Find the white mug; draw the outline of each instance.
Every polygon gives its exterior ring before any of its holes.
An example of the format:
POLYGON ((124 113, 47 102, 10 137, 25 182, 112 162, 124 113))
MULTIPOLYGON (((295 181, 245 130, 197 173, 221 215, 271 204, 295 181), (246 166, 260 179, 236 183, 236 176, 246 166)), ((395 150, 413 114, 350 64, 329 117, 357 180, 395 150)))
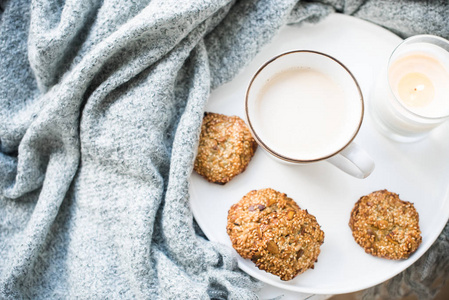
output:
POLYGON ((245 106, 246 118, 250 129, 257 143, 272 157, 282 162, 297 164, 306 164, 325 160, 347 173, 358 178, 365 178, 370 175, 374 168, 374 162, 364 150, 353 142, 361 126, 364 113, 363 95, 357 82, 353 75, 341 62, 326 54, 315 51, 305 50, 295 50, 278 55, 267 62, 255 73, 246 92, 245 106))

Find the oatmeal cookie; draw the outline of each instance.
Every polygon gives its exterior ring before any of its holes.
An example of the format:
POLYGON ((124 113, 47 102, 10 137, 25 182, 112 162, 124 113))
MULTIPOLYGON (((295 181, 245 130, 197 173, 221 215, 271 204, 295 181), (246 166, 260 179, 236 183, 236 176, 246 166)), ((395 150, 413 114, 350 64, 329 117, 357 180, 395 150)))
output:
POLYGON ((254 154, 257 148, 257 144, 251 134, 247 126, 243 120, 236 116, 230 116, 214 113, 205 113, 203 120, 200 137, 197 156, 194 165, 194 170, 210 182, 224 184, 228 182, 237 175, 243 172, 246 168, 254 154))
POLYGON ((254 190, 245 195, 240 201, 232 206, 228 213, 227 232, 234 248, 243 258, 250 259, 255 263, 258 268, 278 276, 283 280, 289 280, 308 269, 313 267, 320 252, 320 247, 324 240, 324 234, 314 216, 299 207, 296 202, 283 193, 268 188, 259 190, 254 190))
POLYGON ((396 260, 408 258, 413 252, 415 252, 422 241, 421 232, 419 226, 419 216, 413 204, 409 202, 401 200, 397 194, 384 190, 380 190, 360 198, 352 210, 349 224, 356 242, 365 249, 365 252, 379 257, 396 260))

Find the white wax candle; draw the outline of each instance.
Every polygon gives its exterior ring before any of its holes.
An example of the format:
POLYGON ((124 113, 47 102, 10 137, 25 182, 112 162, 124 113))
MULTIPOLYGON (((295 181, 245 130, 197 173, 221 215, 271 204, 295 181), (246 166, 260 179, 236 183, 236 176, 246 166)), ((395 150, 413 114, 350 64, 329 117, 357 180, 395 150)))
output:
POLYGON ((433 129, 449 119, 449 41, 436 36, 428 35, 417 35, 407 39, 394 50, 388 62, 388 67, 381 72, 371 96, 371 110, 378 129, 389 138, 402 142, 412 142, 423 138, 433 129))
POLYGON ((416 72, 410 72, 412 73, 405 74, 399 81, 397 85, 397 92, 401 101, 405 103, 408 107, 417 107, 428 106, 434 100, 435 94, 435 90, 434 86, 432 82, 425 74, 416 72))
POLYGON ((407 108, 411 111, 419 115, 426 117, 435 118, 449 115, 449 58, 448 53, 439 47, 434 45, 423 43, 412 44, 411 46, 403 51, 394 59, 390 65, 388 74, 391 88, 397 99, 407 108))

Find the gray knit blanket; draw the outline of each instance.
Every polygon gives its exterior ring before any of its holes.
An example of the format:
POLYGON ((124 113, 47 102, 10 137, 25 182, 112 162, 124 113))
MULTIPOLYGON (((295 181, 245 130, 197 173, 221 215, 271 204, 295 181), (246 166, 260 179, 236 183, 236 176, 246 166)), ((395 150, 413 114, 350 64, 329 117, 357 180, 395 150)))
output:
MULTIPOLYGON (((256 299, 259 284, 238 269, 235 258, 228 248, 206 240, 195 224, 189 206, 188 179, 191 173, 204 108, 211 90, 232 79, 285 24, 318 21, 331 12, 345 13, 377 23, 404 37, 429 32, 449 39, 448 1, 329 0, 325 1, 270 0, 193 0, 187 1, 165 0, 59 0, 0 0, 0 299, 256 299)), ((366 291, 368 300, 383 294, 392 299, 413 291, 423 298, 432 296, 449 273, 449 230, 447 226, 436 243, 417 263, 387 283, 366 291)))

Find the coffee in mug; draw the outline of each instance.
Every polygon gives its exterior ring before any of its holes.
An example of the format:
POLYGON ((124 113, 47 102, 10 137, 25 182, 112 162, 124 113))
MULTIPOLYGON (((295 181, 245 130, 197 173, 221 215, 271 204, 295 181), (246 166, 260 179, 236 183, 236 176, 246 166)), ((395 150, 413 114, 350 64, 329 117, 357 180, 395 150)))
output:
POLYGON ((359 130, 362 123, 364 110, 363 97, 360 89, 354 77, 345 66, 335 59, 325 54, 314 51, 299 50, 282 54, 274 58, 261 67, 252 80, 249 86, 246 97, 246 113, 249 126, 256 140, 262 148, 274 157, 282 161, 292 163, 309 163, 326 159, 353 176, 363 178, 369 175, 374 168, 374 164, 366 153, 352 142, 359 130), (349 165, 347 157, 342 157, 347 152, 351 152, 349 165))

